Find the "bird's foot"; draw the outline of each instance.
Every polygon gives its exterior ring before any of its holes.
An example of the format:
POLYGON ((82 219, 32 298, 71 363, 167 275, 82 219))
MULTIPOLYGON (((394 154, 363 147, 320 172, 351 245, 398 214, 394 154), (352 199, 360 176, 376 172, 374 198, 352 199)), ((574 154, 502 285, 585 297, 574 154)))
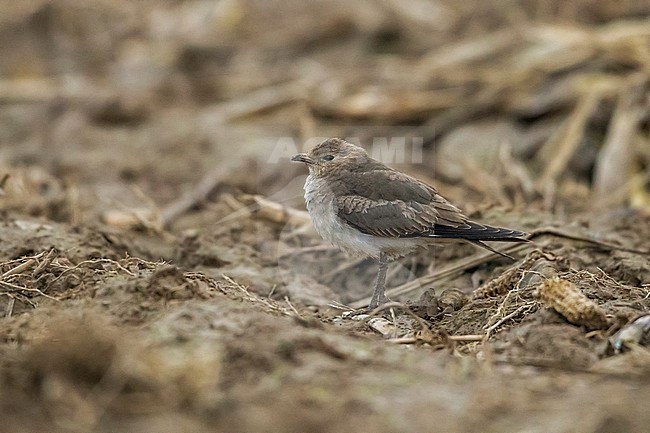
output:
POLYGON ((391 302, 392 302, 389 298, 384 295, 381 296, 376 299, 373 297, 373 298, 369 304, 365 309, 367 313, 369 313, 375 310, 384 304, 391 302))
POLYGON ((380 299, 374 301, 376 302, 371 302, 368 306, 359 308, 354 310, 347 311, 341 315, 342 317, 351 319, 362 320, 366 318, 378 308, 383 305, 389 302, 393 302, 385 296, 380 299))

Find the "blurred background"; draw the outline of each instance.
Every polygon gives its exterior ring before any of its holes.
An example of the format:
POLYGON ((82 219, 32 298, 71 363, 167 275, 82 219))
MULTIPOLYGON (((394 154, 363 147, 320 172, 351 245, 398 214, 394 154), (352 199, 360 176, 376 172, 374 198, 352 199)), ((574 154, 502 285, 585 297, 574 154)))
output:
MULTIPOLYGON (((317 431, 549 431, 648 431, 648 351, 642 348, 615 356, 607 338, 650 308, 650 3, 646 0, 136 0, 0 0, 0 409, 3 431, 317 431), (405 258, 388 271, 389 296, 412 306, 421 316, 393 315, 384 331, 340 315, 345 305, 364 306, 378 267, 372 260, 351 259, 322 241, 311 229, 302 198, 306 169, 288 158, 333 135, 347 138, 386 162, 430 183, 474 220, 530 231, 535 242, 512 251, 515 262, 482 254, 469 245, 450 246, 405 258), (576 304, 601 314, 596 330, 570 323, 536 297, 541 280, 570 282, 576 304)), ((634 327, 638 343, 644 331, 634 327)))
POLYGON ((511 209, 524 207, 562 214, 594 208, 649 207, 650 143, 649 139, 650 5, 647 1, 551 0, 433 1, 366 0, 353 2, 335 0, 105 1, 38 0, 0 3, 0 171, 15 180, 4 184, 2 206, 65 222, 103 221, 128 224, 115 208, 137 210, 140 220, 162 221, 172 226, 177 216, 164 214, 164 207, 203 184, 211 195, 226 190, 262 194, 300 208, 303 169, 287 162, 292 152, 317 143, 316 137, 348 136, 370 149, 380 139, 403 138, 410 156, 413 143, 423 148, 419 157, 404 160, 408 171, 436 184, 452 201, 461 197, 469 213, 482 203, 511 209))

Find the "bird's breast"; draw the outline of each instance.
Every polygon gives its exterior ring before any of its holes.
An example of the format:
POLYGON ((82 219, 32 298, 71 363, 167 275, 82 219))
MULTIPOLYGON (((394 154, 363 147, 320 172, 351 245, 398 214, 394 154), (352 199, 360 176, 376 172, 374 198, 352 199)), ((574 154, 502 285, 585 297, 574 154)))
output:
POLYGON ((304 194, 307 209, 312 219, 313 224, 316 230, 321 236, 327 240, 331 240, 333 232, 337 230, 337 225, 341 225, 336 214, 335 197, 324 180, 310 175, 307 179, 304 187, 305 195, 304 194))
POLYGON ((304 186, 306 206, 312 220, 315 229, 323 239, 355 255, 368 256, 378 258, 381 251, 392 257, 399 257, 413 250, 424 241, 416 239, 381 238, 363 233, 344 222, 338 215, 338 210, 336 202, 336 196, 325 180, 321 178, 317 178, 309 175, 304 186))

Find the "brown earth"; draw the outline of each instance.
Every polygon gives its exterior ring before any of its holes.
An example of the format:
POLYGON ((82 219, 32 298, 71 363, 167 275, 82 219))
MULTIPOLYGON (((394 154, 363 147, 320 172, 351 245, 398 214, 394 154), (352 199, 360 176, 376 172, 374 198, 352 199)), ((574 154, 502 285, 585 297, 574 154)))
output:
POLYGON ((645 432, 650 424, 650 330, 643 317, 650 313, 650 132, 650 20, 650 9, 640 1, 616 7, 605 1, 557 2, 478 2, 467 10, 453 2, 418 2, 424 13, 398 2, 254 2, 99 2, 89 7, 73 1, 41 1, 3 6, 1 39, 2 77, 0 96, 0 426, 1 432, 238 431, 645 432), (508 250, 515 262, 461 244, 425 251, 391 265, 387 278, 394 302, 371 314, 353 310, 370 294, 377 264, 347 256, 318 239, 302 210, 303 167, 288 162, 292 144, 332 135, 357 137, 371 151, 376 136, 423 137, 422 160, 388 162, 438 186, 441 193, 477 220, 529 231, 533 242, 508 250), (521 30, 526 38, 504 37, 521 30))

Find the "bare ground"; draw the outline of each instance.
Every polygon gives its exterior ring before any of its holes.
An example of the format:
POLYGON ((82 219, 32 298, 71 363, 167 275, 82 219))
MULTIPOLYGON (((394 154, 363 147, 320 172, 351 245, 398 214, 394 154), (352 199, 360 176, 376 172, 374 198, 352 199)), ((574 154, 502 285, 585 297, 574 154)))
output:
POLYGON ((42 2, 6 9, 4 37, 22 49, 5 52, 0 97, 0 430, 9 432, 238 431, 645 432, 650 424, 650 335, 650 213, 647 177, 650 158, 648 143, 647 10, 631 1, 626 8, 584 1, 587 14, 518 2, 510 12, 488 7, 482 15, 442 1, 420 19, 400 3, 382 5, 313 2, 323 20, 297 2, 280 3, 277 11, 255 2, 223 2, 223 9, 202 9, 200 2, 101 3, 90 9, 71 2, 42 2), (511 250, 514 262, 460 244, 424 251, 390 266, 388 279, 394 303, 369 315, 350 311, 370 295, 376 264, 347 256, 319 240, 301 209, 302 168, 288 163, 280 137, 303 139, 323 134, 368 137, 405 131, 425 137, 422 161, 400 167, 437 185, 443 194, 478 220, 527 230, 533 242, 511 250), (526 40, 509 37, 508 22, 526 18, 534 25, 526 40), (293 19, 271 38, 262 37, 274 21, 284 19, 283 6, 293 19), (57 71, 70 63, 84 73, 65 82, 57 71), (493 159, 472 153, 478 137, 493 159), (468 37, 448 52, 443 41, 456 41, 458 31, 468 37), (207 16, 220 26, 192 25, 194 18, 207 16), (501 140, 513 148, 488 147, 501 140), (458 153, 475 162, 454 161, 458 153), (598 85, 583 91, 582 81, 598 85), (243 4, 251 15, 237 15, 243 4))

